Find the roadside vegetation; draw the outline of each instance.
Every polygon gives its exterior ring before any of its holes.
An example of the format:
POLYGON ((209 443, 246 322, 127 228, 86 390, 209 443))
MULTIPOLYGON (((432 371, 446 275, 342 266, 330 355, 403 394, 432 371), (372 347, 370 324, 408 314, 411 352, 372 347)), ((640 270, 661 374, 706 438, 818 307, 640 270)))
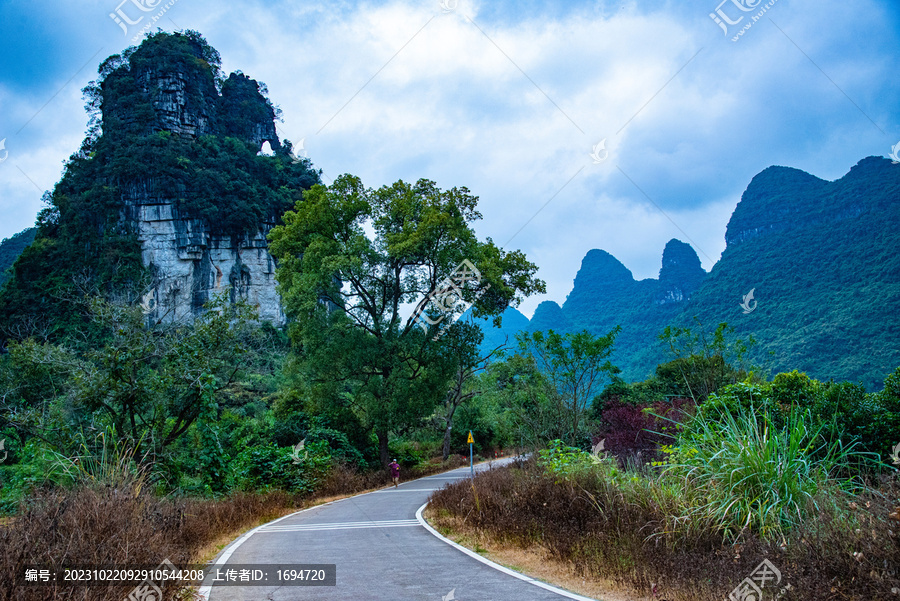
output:
MULTIPOLYGON (((205 560, 244 529, 323 499, 380 487, 388 483, 387 463, 397 458, 405 480, 457 467, 469 460, 464 428, 482 424, 476 458, 490 457, 513 439, 508 430, 494 426, 493 412, 469 412, 470 384, 492 355, 480 352, 481 330, 430 304, 439 283, 465 261, 479 263, 477 280, 463 291, 481 316, 491 316, 544 286, 524 256, 478 240, 470 224, 479 217, 476 198, 463 188, 444 191, 428 180, 367 190, 356 177, 342 175, 330 188, 314 185, 271 233, 271 251, 280 259, 277 275, 290 324, 282 330, 258 321, 253 307, 226 292, 208 302, 201 318, 176 324, 151 321, 137 301, 108 282, 93 281, 79 291, 54 289, 54 301, 66 305, 66 328, 7 314, 0 321, 4 343, 0 359, 0 527, 0 571, 4 582, 21 583, 26 566, 157 566, 165 559, 178 563, 205 560), (400 317, 400 307, 418 301, 427 321, 400 317), (366 223, 375 223, 374 240, 363 232, 366 223)), ((71 599, 73 588, 2 586, 0 599, 71 599)), ((122 599, 129 590, 81 587, 73 594, 82 599, 122 599)), ((27 255, 17 267, 34 263, 27 255)))
MULTIPOLYGON (((900 484, 895 447, 900 441, 900 367, 887 377, 883 390, 872 394, 853 383, 819 382, 797 372, 777 374, 769 381, 724 361, 725 351, 743 348, 742 342, 729 339, 727 326, 721 326, 702 345, 658 367, 654 377, 632 385, 616 381, 593 399, 590 439, 572 445, 561 439, 547 441, 536 454, 508 469, 493 470, 435 493, 429 509, 433 524, 447 532, 502 546, 541 550, 582 578, 608 582, 647 598, 692 601, 757 598, 747 581, 767 560, 781 575, 757 582, 767 599, 808 600, 889 600, 900 594, 900 484)), ((678 350, 678 339, 702 340, 702 332, 666 330, 661 337, 678 350)), ((512 394, 503 385, 494 394, 512 394)))

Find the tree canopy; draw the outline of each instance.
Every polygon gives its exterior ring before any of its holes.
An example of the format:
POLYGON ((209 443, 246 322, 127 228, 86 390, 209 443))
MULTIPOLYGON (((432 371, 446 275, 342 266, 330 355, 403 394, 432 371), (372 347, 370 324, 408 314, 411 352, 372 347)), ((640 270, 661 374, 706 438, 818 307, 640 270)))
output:
POLYGON ((477 199, 464 187, 442 190, 425 178, 413 184, 400 181, 376 190, 366 189, 358 177, 343 174, 330 186, 315 185, 284 217, 284 223, 270 232, 271 251, 278 260, 277 279, 287 315, 294 320, 289 333, 312 385, 312 397, 320 402, 349 404, 378 438, 382 463, 388 463, 388 433, 427 416, 446 392, 446 387, 456 368, 452 355, 442 349, 460 328, 449 327, 443 337, 440 330, 453 320, 446 309, 446 278, 467 260, 479 274, 454 291, 454 305, 461 299, 472 304, 475 316, 499 316, 510 303, 517 305, 525 296, 546 290, 543 282, 535 277, 536 267, 519 251, 506 252, 491 241, 480 242, 470 224, 479 218, 477 199), (407 316, 413 303, 437 299, 425 305, 427 320, 423 322, 407 316))

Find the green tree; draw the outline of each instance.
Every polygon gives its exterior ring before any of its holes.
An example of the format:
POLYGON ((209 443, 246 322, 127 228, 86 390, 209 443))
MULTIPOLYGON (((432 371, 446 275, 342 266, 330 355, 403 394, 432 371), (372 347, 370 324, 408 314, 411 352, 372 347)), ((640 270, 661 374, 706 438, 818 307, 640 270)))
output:
POLYGON ((552 387, 559 414, 564 421, 565 438, 572 444, 579 444, 589 402, 619 371, 608 359, 612 351, 615 338, 621 328, 617 327, 604 336, 594 336, 586 330, 575 333, 559 334, 550 329, 546 334, 540 331, 532 333, 525 332, 518 335, 520 353, 533 356, 536 361, 536 366, 544 375, 552 387))
POLYGON ((711 334, 706 331, 701 323, 695 318, 697 329, 667 326, 658 337, 667 345, 671 354, 675 357, 672 361, 658 365, 656 371, 656 378, 667 387, 671 394, 690 397, 698 403, 703 401, 722 386, 740 381, 748 376, 743 364, 748 351, 756 344, 752 336, 745 340, 733 338, 734 328, 725 323, 720 323, 711 334))
POLYGON ((481 393, 477 386, 472 386, 476 374, 484 370, 493 358, 502 352, 506 345, 501 345, 489 351, 483 352, 479 349, 484 336, 478 326, 473 323, 459 322, 451 329, 455 335, 447 340, 448 351, 454 360, 456 368, 442 405, 436 415, 444 431, 442 458, 446 461, 450 455, 451 437, 455 414, 461 405, 481 393))
POLYGON ((232 382, 240 367, 240 359, 248 351, 240 334, 251 324, 252 311, 243 303, 229 304, 223 294, 206 306, 207 311, 192 324, 160 329, 148 329, 139 308, 117 306, 101 300, 94 301, 93 307, 97 320, 111 331, 108 344, 86 354, 86 361, 74 375, 73 397, 75 406, 114 428, 118 439, 131 441, 137 450, 147 441, 155 452, 163 449, 183 435, 199 418, 212 419, 218 393, 232 382))
POLYGON ((440 295, 445 302, 443 280, 468 259, 481 274, 457 293, 474 305, 474 316, 499 316, 510 303, 518 305, 524 295, 545 291, 544 283, 533 276, 537 268, 519 251, 505 252, 490 240, 479 242, 470 224, 481 217, 476 208, 478 199, 463 187, 444 191, 424 178, 413 185, 400 181, 376 190, 365 189, 359 178, 343 174, 330 186, 315 185, 284 217, 284 223, 270 232, 271 251, 278 260, 277 279, 287 314, 294 320, 289 333, 301 359, 299 366, 310 383, 315 401, 349 405, 378 439, 380 460, 388 465, 388 432, 411 426, 432 413, 455 369, 453 356, 443 351, 450 338, 440 335, 439 324, 451 321, 441 301, 424 307, 428 324, 404 317, 404 306, 440 295))
MULTIPOLYGON (((565 421, 552 386, 545 376, 537 368, 535 358, 530 355, 515 354, 503 361, 489 365, 487 370, 476 377, 480 394, 477 398, 477 403, 497 406, 504 438, 523 449, 527 447, 537 448, 564 435, 565 421)), ((467 413, 463 407, 463 420, 467 413)))

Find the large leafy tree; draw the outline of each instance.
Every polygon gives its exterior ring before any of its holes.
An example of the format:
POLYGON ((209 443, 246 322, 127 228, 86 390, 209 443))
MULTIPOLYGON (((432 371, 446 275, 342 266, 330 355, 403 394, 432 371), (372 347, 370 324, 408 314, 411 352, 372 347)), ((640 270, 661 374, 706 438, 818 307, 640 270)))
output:
POLYGON ((454 336, 464 335, 456 325, 441 333, 441 327, 453 321, 447 310, 445 279, 467 260, 480 272, 455 291, 454 300, 460 297, 473 304, 474 316, 499 316, 509 304, 518 305, 524 296, 546 290, 543 282, 535 277, 536 268, 520 251, 506 252, 490 241, 479 242, 470 224, 480 218, 476 198, 465 187, 442 190, 425 178, 412 185, 402 181, 376 190, 366 189, 357 176, 343 175, 330 186, 315 185, 270 234, 271 251, 279 262, 277 277, 285 308, 292 321, 290 333, 313 401, 349 406, 377 436, 381 462, 388 464, 388 432, 405 430, 431 413, 447 389, 456 368, 453 354, 444 351, 454 336), (406 317, 413 302, 424 308, 425 322, 406 317), (423 303, 430 296, 440 302, 423 303))

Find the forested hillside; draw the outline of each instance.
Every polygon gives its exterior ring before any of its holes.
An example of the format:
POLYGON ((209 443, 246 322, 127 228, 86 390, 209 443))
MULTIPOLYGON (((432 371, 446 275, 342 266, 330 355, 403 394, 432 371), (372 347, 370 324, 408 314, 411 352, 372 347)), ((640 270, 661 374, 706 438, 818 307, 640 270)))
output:
POLYGON ((36 228, 28 228, 0 242, 0 288, 9 279, 10 275, 8 271, 15 261, 28 245, 33 242, 36 232, 36 228))
POLYGON ((626 380, 644 380, 666 356, 664 346, 656 337, 666 325, 712 328, 726 321, 739 337, 758 342, 748 355, 750 362, 771 373, 799 368, 815 378, 862 382, 867 388, 880 388, 885 376, 900 363, 900 318, 895 310, 900 301, 900 170, 887 159, 872 157, 860 161, 845 177, 831 183, 796 169, 772 166, 754 177, 738 204, 726 229, 726 250, 708 275, 703 272, 694 249, 674 239, 664 249, 659 279, 635 281, 630 271, 609 253, 593 249, 585 256, 571 292, 561 308, 550 300, 539 305, 526 330, 576 331, 585 328, 599 336, 617 325, 623 326, 612 358, 626 380), (746 294, 754 292, 746 313, 741 304, 746 294))

